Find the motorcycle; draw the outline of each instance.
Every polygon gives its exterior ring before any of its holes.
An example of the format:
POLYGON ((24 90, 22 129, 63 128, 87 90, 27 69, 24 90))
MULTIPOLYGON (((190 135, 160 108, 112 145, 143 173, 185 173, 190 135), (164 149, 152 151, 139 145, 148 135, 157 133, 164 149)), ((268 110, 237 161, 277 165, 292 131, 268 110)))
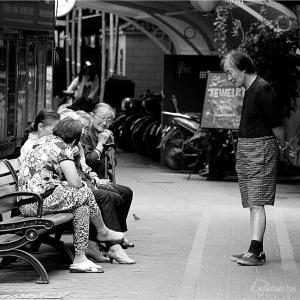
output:
POLYGON ((147 156, 156 161, 159 161, 160 154, 158 146, 160 142, 161 134, 160 116, 161 112, 161 96, 154 96, 139 100, 130 98, 125 98, 122 102, 122 111, 119 113, 111 127, 115 137, 115 141, 118 147, 125 151, 134 151, 142 155, 147 156))
POLYGON ((180 113, 177 106, 177 99, 173 95, 172 100, 176 113, 163 111, 163 115, 169 116, 169 121, 162 132, 162 138, 160 146, 162 151, 162 158, 165 165, 171 169, 176 170, 187 170, 190 172, 188 180, 192 173, 197 173, 201 176, 205 176, 210 180, 221 180, 228 175, 235 174, 235 157, 237 137, 235 131, 223 129, 206 129, 200 128, 200 115, 192 113, 180 113))
POLYGON ((208 163, 207 174, 198 174, 201 175, 207 176, 207 180, 223 180, 227 176, 236 176, 235 167, 236 156, 237 138, 237 131, 233 130, 223 129, 210 129, 208 136, 207 154, 208 163))
POLYGON ((178 109, 176 96, 172 95, 172 102, 176 112, 175 113, 163 111, 162 114, 169 117, 168 123, 162 131, 162 137, 160 146, 162 154, 162 159, 165 165, 171 169, 176 170, 189 170, 190 174, 198 170, 205 168, 207 164, 205 143, 206 143, 207 130, 200 128, 200 117, 198 114, 190 113, 180 113, 178 109))

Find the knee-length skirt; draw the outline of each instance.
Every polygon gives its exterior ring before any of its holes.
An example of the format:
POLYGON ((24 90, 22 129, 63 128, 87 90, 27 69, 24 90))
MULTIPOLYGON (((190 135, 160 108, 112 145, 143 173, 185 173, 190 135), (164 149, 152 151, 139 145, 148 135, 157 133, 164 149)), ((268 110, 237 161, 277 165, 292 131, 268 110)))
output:
POLYGON ((236 167, 241 195, 242 206, 246 207, 268 205, 274 205, 276 189, 276 185, 279 159, 279 149, 275 137, 267 136, 268 137, 254 138, 238 138, 237 154, 236 167))

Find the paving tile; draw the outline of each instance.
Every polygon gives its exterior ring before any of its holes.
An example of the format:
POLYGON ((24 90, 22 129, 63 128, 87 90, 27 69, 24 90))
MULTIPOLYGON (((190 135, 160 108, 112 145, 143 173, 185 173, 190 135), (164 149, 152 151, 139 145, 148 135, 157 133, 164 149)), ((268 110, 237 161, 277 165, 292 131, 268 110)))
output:
MULTIPOLYGON (((187 182, 187 174, 172 172, 136 154, 118 152, 117 181, 131 187, 134 192, 134 199, 128 219, 128 238, 135 243, 135 248, 126 250, 138 263, 131 266, 113 264, 102 264, 105 274, 70 274, 63 264, 61 257, 49 247, 43 246, 43 253, 38 256, 45 265, 49 273, 50 285, 36 285, 37 274, 26 263, 19 261, 8 267, 0 267, 0 299, 143 299, 180 299, 180 295, 187 299, 300 299, 299 269, 300 265, 300 241, 299 237, 300 227, 299 217, 300 213, 300 184, 279 184, 275 207, 267 207, 267 227, 264 244, 268 262, 264 266, 254 267, 244 267, 230 261, 231 254, 240 253, 249 247, 249 211, 241 207, 238 186, 235 181, 217 182, 208 182, 195 175, 187 182), (138 221, 133 220, 133 213, 140 217, 138 221)), ((72 235, 63 235, 67 244, 72 245, 72 235)))

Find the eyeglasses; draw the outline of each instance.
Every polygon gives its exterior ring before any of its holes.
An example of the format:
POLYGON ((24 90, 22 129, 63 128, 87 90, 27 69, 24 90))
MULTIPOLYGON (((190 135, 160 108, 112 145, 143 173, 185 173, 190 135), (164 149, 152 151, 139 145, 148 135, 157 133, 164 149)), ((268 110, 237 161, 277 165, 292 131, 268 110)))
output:
POLYGON ((113 118, 111 117, 106 117, 102 115, 100 115, 94 112, 94 113, 98 118, 101 123, 106 123, 109 127, 113 122, 113 118))

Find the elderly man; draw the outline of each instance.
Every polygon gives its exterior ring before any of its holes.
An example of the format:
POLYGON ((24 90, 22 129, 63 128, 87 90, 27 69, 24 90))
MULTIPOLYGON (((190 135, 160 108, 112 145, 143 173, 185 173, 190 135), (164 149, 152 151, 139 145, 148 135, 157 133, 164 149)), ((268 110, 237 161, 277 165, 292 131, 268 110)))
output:
POLYGON ((282 124, 282 120, 279 110, 275 93, 267 81, 256 74, 254 65, 250 57, 244 52, 237 50, 233 50, 223 57, 222 62, 223 69, 228 74, 228 79, 238 87, 244 87, 246 91, 245 93, 238 135, 238 142, 236 166, 242 202, 242 206, 250 209, 251 242, 248 251, 231 257, 232 260, 237 262, 242 265, 248 265, 255 266, 264 264, 266 260, 265 254, 263 251, 263 241, 266 225, 266 220, 265 205, 274 205, 277 171, 278 166, 279 150, 285 149, 284 134, 282 124))
MULTIPOLYGON (((92 122, 89 130, 84 135, 81 140, 85 155, 87 165, 91 167, 93 171, 97 173, 100 178, 104 178, 105 166, 104 148, 103 145, 113 140, 112 132, 108 129, 112 123, 115 115, 113 110, 107 103, 99 103, 94 109, 92 113, 92 122)), ((100 188, 106 188, 110 191, 117 193, 121 196, 121 200, 119 204, 119 210, 118 212, 120 227, 121 232, 127 232, 127 226, 126 221, 132 200, 133 194, 132 190, 129 187, 117 184, 113 186, 109 184, 100 188)), ((129 247, 133 247, 134 245, 126 240, 123 246, 124 248, 129 247)))

